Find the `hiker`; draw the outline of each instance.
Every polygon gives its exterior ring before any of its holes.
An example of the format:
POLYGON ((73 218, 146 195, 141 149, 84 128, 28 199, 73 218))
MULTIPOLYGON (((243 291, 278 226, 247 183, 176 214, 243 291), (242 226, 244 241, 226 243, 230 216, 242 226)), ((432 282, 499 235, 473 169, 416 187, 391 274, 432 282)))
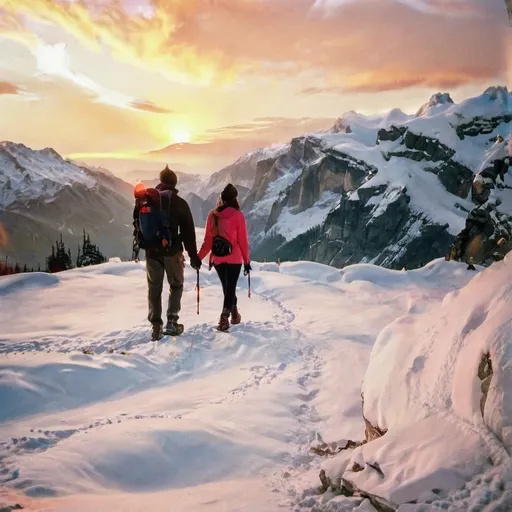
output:
POLYGON ((183 333, 184 325, 178 323, 184 282, 185 259, 183 253, 183 244, 188 254, 192 268, 199 270, 202 261, 198 258, 194 222, 189 206, 185 200, 178 195, 176 174, 167 166, 160 173, 160 184, 154 189, 145 189, 142 184, 137 185, 135 194, 137 198, 137 187, 143 189, 139 194, 134 211, 134 223, 137 246, 146 251, 146 271, 148 286, 148 319, 152 326, 152 340, 157 341, 164 334, 175 336, 183 333), (166 318, 167 324, 164 332, 162 332, 163 325, 161 296, 163 288, 164 276, 166 276, 170 289, 166 318), (144 239, 143 232, 148 232, 155 222, 160 228, 150 242, 144 239), (156 212, 158 217, 147 218, 156 212))
POLYGON ((242 266, 244 264, 244 275, 248 275, 251 270, 248 237, 245 218, 242 212, 237 198, 239 193, 234 185, 228 184, 221 193, 216 208, 209 213, 206 226, 204 241, 199 252, 199 259, 203 260, 210 252, 210 269, 214 265, 222 285, 224 296, 223 307, 218 326, 219 331, 226 331, 230 328, 230 315, 232 325, 241 323, 241 316, 238 310, 237 303, 236 288, 242 266))

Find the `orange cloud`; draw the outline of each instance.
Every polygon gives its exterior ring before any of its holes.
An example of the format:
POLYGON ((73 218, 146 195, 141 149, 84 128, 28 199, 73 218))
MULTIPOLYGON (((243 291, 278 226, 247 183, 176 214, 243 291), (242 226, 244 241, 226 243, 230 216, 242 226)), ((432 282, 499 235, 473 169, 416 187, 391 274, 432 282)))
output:
MULTIPOLYGON (((413 72, 409 73, 399 70, 382 70, 379 71, 355 74, 347 78, 344 85, 338 86, 308 87, 301 90, 301 93, 305 95, 355 93, 376 93, 393 91, 416 87, 448 89, 455 88, 474 81, 480 80, 482 75, 477 69, 472 73, 467 70, 458 72, 455 70, 449 72, 437 73, 434 71, 428 74, 418 74, 413 72)), ((493 76, 490 71, 488 76, 493 76)))
POLYGON ((129 103, 130 107, 135 109, 152 113, 161 114, 169 114, 173 112, 173 111, 157 105, 149 101, 141 100, 134 100, 129 103))
POLYGON ((20 93, 21 92, 19 88, 15 85, 9 82, 4 81, 0 81, 0 95, 16 95, 20 93))
MULTIPOLYGON (((198 49, 177 40, 176 34, 182 24, 193 15, 199 13, 202 6, 208 3, 204 0, 154 0, 150 17, 138 12, 130 13, 124 9, 120 0, 108 0, 100 4, 94 1, 80 0, 57 2, 53 0, 0 0, 0 8, 6 11, 14 21, 10 23, 11 28, 16 24, 22 28, 21 17, 25 17, 64 28, 79 40, 94 49, 99 49, 100 43, 110 47, 114 55, 121 59, 171 74, 187 76, 201 83, 209 83, 215 80, 218 69, 226 68, 229 64, 225 56, 206 48, 198 49)), ((5 31, 4 35, 11 35, 5 31)))
MULTIPOLYGON (((230 81, 239 74, 252 74, 269 78, 298 76, 302 73, 316 73, 324 83, 309 85, 320 89, 327 87, 354 90, 362 75, 384 76, 392 67, 401 79, 396 81, 399 89, 409 82, 413 85, 427 83, 439 88, 449 83, 460 84, 501 77, 506 66, 502 48, 503 33, 496 18, 500 12, 501 0, 486 0, 484 10, 481 0, 368 0, 356 2, 342 2, 334 9, 323 11, 314 0, 294 0, 292 9, 289 0, 154 0, 142 11, 123 6, 122 0, 81 0, 65 1, 43 0, 0 0, 0 6, 23 27, 19 19, 25 17, 62 27, 91 48, 98 48, 100 43, 110 48, 115 57, 139 66, 156 70, 167 76, 184 78, 205 84, 221 84, 230 81), (457 12, 467 15, 455 16, 457 12)), ((381 89, 368 89, 365 79, 361 84, 361 91, 381 89)))

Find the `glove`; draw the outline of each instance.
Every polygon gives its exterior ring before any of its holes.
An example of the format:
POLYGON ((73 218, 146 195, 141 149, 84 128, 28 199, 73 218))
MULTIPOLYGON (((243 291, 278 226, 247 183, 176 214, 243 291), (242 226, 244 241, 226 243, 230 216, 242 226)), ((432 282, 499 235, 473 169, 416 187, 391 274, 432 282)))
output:
POLYGON ((246 263, 245 265, 244 263, 244 276, 246 276, 252 271, 252 267, 251 267, 250 263, 246 263))
POLYGON ((198 255, 196 255, 191 257, 190 258, 190 263, 192 268, 196 270, 198 270, 201 268, 202 264, 201 260, 199 259, 198 255))

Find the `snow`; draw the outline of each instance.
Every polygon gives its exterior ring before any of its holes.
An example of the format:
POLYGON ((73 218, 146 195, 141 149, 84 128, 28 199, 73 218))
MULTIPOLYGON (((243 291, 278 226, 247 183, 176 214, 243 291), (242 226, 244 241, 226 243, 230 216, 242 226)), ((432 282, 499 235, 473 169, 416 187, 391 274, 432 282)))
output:
POLYGON ((326 191, 315 205, 298 213, 294 213, 294 209, 287 207, 283 208, 278 221, 271 232, 281 234, 287 241, 292 240, 308 229, 321 225, 325 220, 331 209, 339 203, 339 195, 329 191, 326 191))
POLYGON ((253 263, 252 298, 247 297, 247 279, 240 278, 239 303, 244 322, 225 334, 212 329, 220 311, 220 287, 213 272, 201 271, 201 312, 196 316, 195 272, 187 266, 182 318, 187 330, 182 337, 147 343, 145 264, 112 260, 106 264, 50 275, 37 273, 0 278, 0 326, 0 412, 1 502, 21 503, 31 510, 73 511, 124 510, 223 511, 276 511, 286 509, 327 511, 374 510, 367 499, 315 494, 320 467, 348 478, 363 489, 402 502, 418 498, 418 506, 434 499, 455 511, 458 503, 464 503, 465 509, 489 499, 498 505, 510 495, 509 460, 503 444, 511 446, 510 314, 509 309, 511 259, 483 271, 468 272, 462 264, 437 260, 417 271, 399 272, 364 264, 338 269, 307 262, 272 264, 253 263), (312 454, 309 448, 320 441, 361 440, 364 434, 360 395, 363 378, 366 417, 390 429, 383 438, 327 459, 312 454), (494 371, 483 419, 479 415, 475 368, 483 351, 490 350, 494 371), (364 463, 378 462, 386 478, 364 463), (366 469, 358 473, 351 471, 355 459, 366 469))

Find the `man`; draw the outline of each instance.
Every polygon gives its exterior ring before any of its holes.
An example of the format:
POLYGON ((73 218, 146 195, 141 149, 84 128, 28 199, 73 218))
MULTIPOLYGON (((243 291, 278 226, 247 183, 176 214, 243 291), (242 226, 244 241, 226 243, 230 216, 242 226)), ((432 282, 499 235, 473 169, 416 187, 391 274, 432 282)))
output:
POLYGON ((161 297, 165 274, 170 287, 170 292, 167 311, 167 322, 164 334, 175 335, 183 334, 184 326, 178 323, 183 290, 185 261, 183 251, 183 245, 189 255, 191 266, 198 271, 202 264, 197 255, 196 235, 194 223, 190 208, 186 201, 178 195, 177 184, 177 175, 167 166, 160 173, 160 183, 156 188, 161 194, 162 208, 169 213, 169 229, 172 242, 170 246, 146 249, 146 270, 148 286, 148 302, 149 308, 148 319, 152 326, 152 340, 155 341, 161 338, 163 325, 162 314, 162 301, 161 297), (170 197, 170 206, 168 202, 170 197))

